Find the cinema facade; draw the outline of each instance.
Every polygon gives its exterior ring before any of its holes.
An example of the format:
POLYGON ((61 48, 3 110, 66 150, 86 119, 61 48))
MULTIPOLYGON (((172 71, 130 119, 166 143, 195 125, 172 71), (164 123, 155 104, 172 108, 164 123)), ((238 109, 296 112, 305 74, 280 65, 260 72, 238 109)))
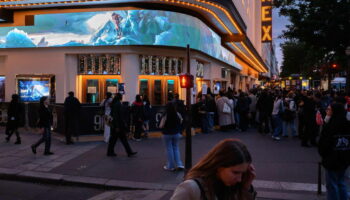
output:
MULTIPOLYGON (((124 93, 124 101, 132 102, 136 94, 147 95, 155 108, 164 105, 173 93, 179 93, 181 98, 185 99, 185 90, 180 88, 178 75, 187 71, 186 46, 191 45, 190 70, 196 81, 193 94, 209 87, 215 90, 231 88, 247 90, 259 84, 258 78, 260 74, 268 72, 269 66, 262 57, 261 5, 251 0, 241 1, 236 5, 229 1, 210 1, 200 0, 108 1, 79 0, 74 1, 12 1, 0 3, 0 97, 3 102, 9 102, 13 93, 19 94, 22 101, 29 105, 28 113, 32 113, 30 106, 42 96, 50 96, 56 112, 56 128, 62 127, 61 105, 69 91, 73 91, 84 105, 83 124, 93 124, 84 132, 100 131, 102 127, 100 117, 95 114, 99 108, 95 105, 102 101, 107 92, 115 93, 120 92, 124 93)), ((29 125, 34 125, 34 120, 29 119, 29 125)), ((3 115, 3 121, 7 119, 3 115)))

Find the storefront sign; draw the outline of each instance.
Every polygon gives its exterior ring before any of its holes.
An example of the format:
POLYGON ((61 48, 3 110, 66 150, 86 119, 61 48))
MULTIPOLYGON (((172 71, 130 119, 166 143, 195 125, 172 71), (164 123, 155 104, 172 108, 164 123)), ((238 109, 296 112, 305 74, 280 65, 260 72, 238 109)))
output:
POLYGON ((89 74, 100 75, 109 74, 120 75, 121 73, 121 60, 120 55, 108 54, 91 54, 87 55, 79 55, 78 58, 78 74, 89 74))
POLYGON ((182 58, 178 58, 162 56, 157 56, 141 55, 140 58, 140 74, 143 75, 177 75, 182 73, 183 63, 183 62, 182 58))
POLYGON ((88 87, 88 94, 93 94, 97 93, 97 88, 95 87, 88 87))
POLYGON ((117 87, 115 86, 110 86, 108 87, 107 88, 107 92, 109 92, 113 94, 116 94, 117 92, 117 87))
POLYGON ((264 43, 273 41, 272 40, 272 0, 261 0, 262 4, 262 11, 261 9, 262 17, 262 42, 264 43))

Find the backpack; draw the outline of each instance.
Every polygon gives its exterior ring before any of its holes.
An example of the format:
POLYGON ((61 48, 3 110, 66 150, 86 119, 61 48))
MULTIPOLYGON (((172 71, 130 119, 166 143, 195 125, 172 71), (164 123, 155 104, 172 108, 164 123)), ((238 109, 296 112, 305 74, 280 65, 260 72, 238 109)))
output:
POLYGON ((334 153, 334 154, 337 158, 338 161, 344 164, 349 165, 350 163, 350 135, 334 135, 332 138, 332 146, 334 153))

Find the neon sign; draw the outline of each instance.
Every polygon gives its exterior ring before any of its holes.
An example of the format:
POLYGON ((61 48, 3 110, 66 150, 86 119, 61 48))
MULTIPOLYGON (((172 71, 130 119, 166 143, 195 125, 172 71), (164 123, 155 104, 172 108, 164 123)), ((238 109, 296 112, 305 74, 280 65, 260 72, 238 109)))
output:
POLYGON ((273 41, 272 40, 272 0, 261 0, 262 4, 261 16, 262 18, 262 42, 264 43, 273 41))

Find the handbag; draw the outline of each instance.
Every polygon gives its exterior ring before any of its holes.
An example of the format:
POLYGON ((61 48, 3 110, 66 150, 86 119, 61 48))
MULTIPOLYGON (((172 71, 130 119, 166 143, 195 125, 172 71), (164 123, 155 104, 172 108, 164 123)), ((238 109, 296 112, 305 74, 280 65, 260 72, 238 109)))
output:
POLYGON ((223 113, 230 114, 231 113, 231 109, 229 105, 225 102, 223 106, 223 113))
POLYGON ((159 124, 158 128, 162 128, 160 129, 164 128, 166 120, 167 120, 167 116, 165 113, 164 117, 163 115, 159 124))

